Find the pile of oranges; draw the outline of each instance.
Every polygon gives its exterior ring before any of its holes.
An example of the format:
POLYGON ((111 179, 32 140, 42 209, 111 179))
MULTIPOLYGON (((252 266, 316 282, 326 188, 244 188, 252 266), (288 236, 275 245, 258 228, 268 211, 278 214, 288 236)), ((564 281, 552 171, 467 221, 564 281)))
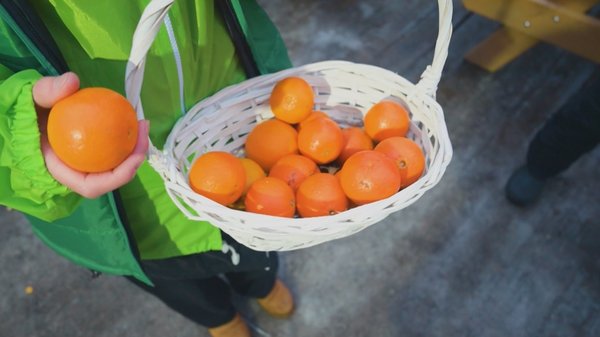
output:
POLYGON ((269 102, 274 117, 256 125, 248 135, 245 144, 245 158, 239 158, 227 152, 214 151, 203 154, 193 164, 189 173, 189 185, 194 191, 223 205, 251 212, 282 217, 309 217, 333 215, 351 208, 387 198, 418 180, 425 169, 425 158, 420 146, 406 137, 410 124, 410 115, 403 105, 390 100, 384 100, 373 105, 363 117, 364 127, 343 127, 323 112, 314 110, 314 94, 310 85, 301 77, 288 77, 278 82, 273 88, 269 102))

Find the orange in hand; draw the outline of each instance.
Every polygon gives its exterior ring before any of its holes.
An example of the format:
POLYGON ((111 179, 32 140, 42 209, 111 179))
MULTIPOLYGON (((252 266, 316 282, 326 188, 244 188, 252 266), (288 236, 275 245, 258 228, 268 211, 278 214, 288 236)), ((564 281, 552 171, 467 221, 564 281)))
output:
POLYGON ((316 163, 307 157, 297 154, 290 154, 292 155, 287 155, 278 160, 269 172, 269 176, 272 177, 278 178, 285 181, 295 192, 303 180, 319 171, 316 163))
POLYGON ((245 143, 245 151, 247 157, 257 162, 264 170, 268 172, 275 162, 285 155, 298 153, 297 136, 297 131, 290 125, 277 119, 270 119, 255 126, 249 134, 245 143))
POLYGON ((382 153, 372 150, 368 150, 355 153, 346 160, 339 174, 339 178, 342 188, 349 199, 358 205, 362 205, 389 197, 396 193, 399 189, 401 185, 401 175, 393 160, 382 153))
POLYGON ((409 129, 410 123, 410 118, 406 109, 401 105, 392 101, 382 101, 372 106, 364 117, 364 127, 366 132, 376 143, 386 138, 396 136, 405 136, 409 129))
POLYGON ((295 213, 295 196, 293 191, 290 186, 280 179, 272 177, 266 177, 258 180, 252 184, 246 195, 244 202, 247 211, 261 214, 292 218, 295 213))
POLYGON ((299 77, 288 77, 278 82, 273 89, 269 101, 271 109, 275 117, 287 123, 292 124, 298 123, 307 117, 312 110, 314 103, 314 94, 310 85, 303 79, 299 77))
POLYGON ((344 137, 344 146, 338 158, 338 162, 342 164, 353 154, 360 151, 373 149, 373 142, 369 136, 360 128, 356 127, 351 127, 342 129, 342 133, 344 137))
POLYGON ((333 215, 348 209, 348 200, 343 190, 337 177, 331 174, 323 173, 316 173, 303 181, 297 191, 296 195, 297 209, 301 217, 311 217, 333 215))
POLYGON ((375 147, 375 151, 383 153, 393 160, 399 169, 401 174, 401 188, 408 186, 418 180, 421 176, 425 167, 425 157, 420 147, 416 143, 409 139, 404 137, 391 137, 382 141, 375 147))
POLYGON ((83 89, 57 102, 51 110, 48 119, 47 128, 48 140, 52 149, 65 164, 74 169, 83 172, 93 173, 109 171, 123 162, 132 152, 137 142, 138 126, 136 112, 126 98, 116 92, 109 89, 96 87, 83 89))
POLYGON ((196 159, 191 168, 189 174, 189 184, 193 191, 223 205, 229 205, 236 201, 243 193, 246 181, 246 174, 242 163, 240 159, 227 152, 214 151, 205 153, 196 159))
POLYGON ((298 148, 300 153, 310 158, 318 164, 325 164, 331 162, 337 158, 342 151, 344 140, 342 132, 337 123, 330 118, 317 117, 303 123, 298 134, 298 148))

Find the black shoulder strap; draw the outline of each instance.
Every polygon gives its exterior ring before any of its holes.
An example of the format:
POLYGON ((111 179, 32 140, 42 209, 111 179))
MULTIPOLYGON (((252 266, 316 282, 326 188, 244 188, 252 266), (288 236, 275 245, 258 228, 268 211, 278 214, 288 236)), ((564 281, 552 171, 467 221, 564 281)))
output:
POLYGON ((215 0, 214 2, 225 23, 236 50, 238 56, 248 78, 259 76, 260 72, 257 66, 250 48, 233 8, 230 0, 215 0))
POLYGON ((0 4, 27 36, 33 45, 35 45, 46 59, 56 70, 60 75, 68 70, 67 65, 55 42, 44 24, 26 1, 20 0, 0 0, 0 4))

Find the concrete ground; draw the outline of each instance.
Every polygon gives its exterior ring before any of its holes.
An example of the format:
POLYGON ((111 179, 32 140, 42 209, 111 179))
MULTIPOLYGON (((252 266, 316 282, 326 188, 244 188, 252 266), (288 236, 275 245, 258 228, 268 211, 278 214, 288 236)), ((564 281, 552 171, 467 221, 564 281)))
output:
MULTIPOLYGON (((490 336, 600 336, 600 185, 598 177, 599 147, 586 155, 548 185, 536 206, 522 210, 506 202, 502 189, 511 171, 523 161, 528 141, 545 120, 598 69, 595 64, 547 44, 539 44, 500 71, 490 74, 463 60, 464 53, 498 27, 495 23, 466 11, 459 1, 455 1, 454 34, 437 98, 444 108, 455 155, 441 183, 411 206, 350 237, 301 250, 281 253, 281 276, 296 294, 297 312, 290 320, 276 320, 263 313, 254 301, 236 298, 241 314, 250 322, 255 336, 303 337, 490 336)), ((57 256, 35 238, 21 214, 0 208, 0 337, 21 337, 208 336, 206 330, 183 318, 121 278, 105 275, 93 280, 89 272, 57 256)), ((385 67, 415 81, 431 59, 437 28, 436 2, 419 0, 391 1, 362 1, 358 0, 271 2, 260 0, 281 30, 295 65, 330 59, 343 59, 385 67)))

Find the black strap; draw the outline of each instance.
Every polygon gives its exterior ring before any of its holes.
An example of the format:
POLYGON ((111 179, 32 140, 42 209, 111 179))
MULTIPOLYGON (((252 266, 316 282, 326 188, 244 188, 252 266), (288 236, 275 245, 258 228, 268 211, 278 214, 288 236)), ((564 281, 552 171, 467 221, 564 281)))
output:
POLYGON ((51 35, 43 23, 26 1, 20 0, 0 0, 0 4, 27 36, 34 46, 35 45, 46 59, 56 70, 60 75, 68 70, 67 65, 51 35))
POLYGON ((215 0, 215 5, 224 20, 226 27, 233 42, 236 52, 248 78, 259 76, 261 74, 257 66, 253 55, 234 10, 230 0, 215 0))

